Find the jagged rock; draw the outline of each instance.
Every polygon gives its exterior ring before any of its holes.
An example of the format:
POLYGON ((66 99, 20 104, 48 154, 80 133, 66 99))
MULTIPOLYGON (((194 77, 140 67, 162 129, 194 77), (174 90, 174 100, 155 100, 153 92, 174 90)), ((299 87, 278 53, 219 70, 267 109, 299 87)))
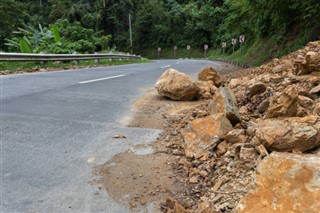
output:
POLYGON ((221 79, 217 72, 214 68, 210 67, 206 67, 206 68, 201 69, 199 73, 198 74, 198 80, 203 81, 212 81, 215 86, 220 87, 221 85, 221 79))
POLYGON ((319 94, 320 90, 320 83, 319 85, 313 88, 309 91, 309 93, 314 94, 319 94))
POLYGON ((200 89, 199 93, 203 100, 204 99, 208 99, 212 98, 215 93, 218 89, 213 83, 212 81, 199 81, 201 82, 196 82, 197 85, 200 89))
POLYGON ((258 146, 256 146, 256 149, 261 156, 263 157, 269 155, 269 154, 265 147, 263 147, 265 146, 261 144, 258 146))
POLYGON ((233 79, 231 79, 228 85, 229 85, 230 88, 233 89, 237 87, 243 83, 241 79, 237 78, 233 79))
POLYGON ((189 101, 192 100, 196 99, 199 95, 200 88, 193 81, 189 76, 174 69, 170 68, 166 71, 165 71, 157 81, 155 87, 160 95, 163 96, 167 97, 173 100, 189 101))
POLYGON ((233 129, 231 124, 224 113, 220 113, 218 114, 212 115, 202 118, 194 120, 189 123, 189 130, 182 130, 181 133, 184 141, 184 145, 185 155, 190 158, 200 158, 202 157, 207 158, 209 151, 218 140, 214 140, 215 138, 217 139, 228 132, 233 129))
POLYGON ((309 116, 305 117, 294 117, 288 118, 274 119, 258 120, 258 127, 256 131, 255 136, 252 143, 257 144, 261 143, 268 149, 272 151, 290 151, 295 150, 303 152, 311 149, 319 145, 320 145, 320 117, 316 116, 309 116))
POLYGON ((275 96, 271 98, 271 102, 269 107, 265 113, 265 118, 271 118, 283 116, 287 116, 289 117, 296 116, 297 112, 298 95, 298 91, 295 86, 291 85, 292 86, 287 87, 287 89, 278 95, 275 96))
POLYGON ((298 76, 292 75, 294 76, 290 76, 290 78, 288 79, 292 85, 293 82, 293 84, 300 83, 307 83, 312 85, 316 85, 320 84, 320 77, 316 76, 308 75, 298 76))
POLYGON ((283 71, 284 70, 284 66, 281 64, 282 65, 275 66, 272 70, 273 73, 279 73, 283 71))
POLYGON ((313 106, 314 102, 312 99, 305 96, 303 96, 299 95, 298 98, 299 105, 300 105, 305 108, 311 108, 313 106))
POLYGON ((224 139, 229 143, 235 144, 236 143, 246 143, 247 137, 245 134, 245 131, 242 129, 235 129, 230 131, 225 135, 224 139))
POLYGON ((176 200, 170 197, 166 199, 166 203, 169 208, 167 211, 167 213, 186 213, 186 211, 184 207, 176 200))
POLYGON ((256 131, 258 127, 258 124, 252 121, 249 121, 247 124, 247 129, 246 131, 247 135, 252 137, 255 136, 256 131))
POLYGON ((219 156, 223 155, 224 154, 228 151, 229 146, 227 142, 226 141, 222 141, 224 142, 219 143, 215 150, 215 153, 219 156))
POLYGON ((275 76, 270 76, 270 82, 276 84, 281 83, 283 80, 285 78, 279 75, 273 75, 275 76))
POLYGON ((256 151, 254 147, 246 147, 244 146, 240 148, 239 157, 240 160, 247 161, 251 161, 255 159, 257 155, 256 151))
POLYGON ((236 99, 233 93, 230 89, 230 88, 226 86, 223 86, 219 88, 219 89, 215 94, 213 98, 213 102, 210 104, 210 108, 212 108, 211 114, 224 113, 226 113, 227 118, 229 119, 232 124, 233 125, 237 125, 236 124, 241 122, 241 118, 238 110, 237 103, 236 99))
POLYGON ((300 56, 295 60, 295 67, 294 74, 299 75, 304 75, 309 74, 313 72, 319 72, 320 68, 320 53, 311 51, 307 52, 306 57, 300 56))
POLYGON ((241 213, 276 212, 319 212, 320 206, 319 198, 320 196, 320 178, 319 174, 320 162, 320 158, 315 155, 299 155, 288 153, 280 153, 274 152, 262 160, 257 169, 257 175, 255 183, 256 187, 248 193, 245 197, 241 199, 234 212, 241 213))
POLYGON ((247 96, 251 97, 250 98, 254 96, 255 95, 259 94, 264 93, 267 89, 266 85, 260 82, 255 82, 252 84, 249 83, 249 84, 247 88, 247 96))

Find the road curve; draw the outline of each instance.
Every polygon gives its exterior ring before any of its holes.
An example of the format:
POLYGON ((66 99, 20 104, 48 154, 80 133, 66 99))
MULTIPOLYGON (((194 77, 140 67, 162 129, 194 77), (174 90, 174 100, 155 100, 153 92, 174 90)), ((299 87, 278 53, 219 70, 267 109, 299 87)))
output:
POLYGON ((136 128, 128 128, 120 121, 131 114, 131 104, 137 97, 141 96, 144 90, 153 87, 157 79, 167 68, 172 67, 195 77, 197 72, 201 67, 210 66, 219 68, 219 63, 207 61, 189 60, 158 60, 150 63, 87 69, 0 76, 1 100, 1 205, 0 212, 119 212, 129 212, 129 208, 115 202, 105 192, 95 196, 98 187, 87 183, 93 179, 92 170, 95 165, 103 164, 116 154, 129 149, 136 144, 148 143, 157 137, 159 130, 136 128), (118 132, 129 137, 119 145, 119 141, 111 137, 118 132))

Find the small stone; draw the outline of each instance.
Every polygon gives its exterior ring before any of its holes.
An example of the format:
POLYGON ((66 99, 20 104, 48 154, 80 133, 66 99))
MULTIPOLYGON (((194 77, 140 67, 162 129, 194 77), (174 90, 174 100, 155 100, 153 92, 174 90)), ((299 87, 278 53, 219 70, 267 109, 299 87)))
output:
POLYGON ((270 104, 269 100, 264 100, 264 101, 260 103, 258 107, 258 111, 259 113, 263 113, 268 109, 270 104))
POLYGON ((215 150, 215 153, 220 156, 224 154, 228 151, 229 146, 227 142, 226 141, 222 141, 224 142, 219 143, 215 150))
POLYGON ((279 73, 283 71, 284 70, 284 66, 282 65, 277 65, 279 66, 275 66, 272 70, 273 73, 279 73))
POLYGON ((199 175, 203 177, 207 177, 208 176, 208 172, 207 172, 203 170, 199 172, 199 175))
POLYGON ((221 180, 220 178, 215 184, 212 189, 213 192, 214 190, 214 192, 218 190, 222 184, 223 182, 222 178, 221 180))
POLYGON ((309 93, 312 94, 318 94, 320 91, 320 83, 319 85, 311 89, 309 93))
POLYGON ((237 79, 231 79, 229 83, 229 87, 232 89, 233 89, 239 86, 239 84, 240 86, 242 82, 241 79, 235 78, 237 79))
POLYGON ((257 149, 257 150, 262 157, 264 157, 268 155, 269 155, 269 154, 265 147, 263 147, 265 146, 261 144, 255 148, 257 149))
POLYGON ((112 138, 121 139, 128 138, 126 136, 119 134, 115 134, 117 135, 112 136, 112 138))
POLYGON ((198 183, 198 177, 200 176, 195 175, 193 176, 189 179, 189 183, 196 184, 194 183, 198 183))
POLYGON ((255 148, 251 147, 243 147, 245 146, 241 147, 239 155, 240 160, 246 161, 250 161, 254 160, 256 156, 256 152, 255 148))
POLYGON ((247 94, 250 98, 254 96, 255 95, 260 94, 265 92, 267 88, 266 85, 260 82, 256 82, 252 85, 249 85, 247 88, 247 92, 248 90, 247 94))
POLYGON ((228 143, 233 143, 231 144, 240 143, 245 143, 247 139, 247 135, 246 137, 245 132, 243 129, 235 129, 230 131, 229 131, 224 138, 228 143))

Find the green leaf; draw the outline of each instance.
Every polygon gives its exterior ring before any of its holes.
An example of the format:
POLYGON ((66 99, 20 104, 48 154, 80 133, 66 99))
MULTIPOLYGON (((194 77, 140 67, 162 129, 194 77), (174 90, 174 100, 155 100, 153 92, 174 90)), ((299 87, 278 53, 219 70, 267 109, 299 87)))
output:
POLYGON ((58 27, 57 25, 52 25, 51 28, 52 34, 53 32, 55 42, 61 42, 61 39, 58 27))
POLYGON ((19 42, 20 48, 20 52, 23 53, 32 53, 31 46, 25 39, 20 39, 19 42))

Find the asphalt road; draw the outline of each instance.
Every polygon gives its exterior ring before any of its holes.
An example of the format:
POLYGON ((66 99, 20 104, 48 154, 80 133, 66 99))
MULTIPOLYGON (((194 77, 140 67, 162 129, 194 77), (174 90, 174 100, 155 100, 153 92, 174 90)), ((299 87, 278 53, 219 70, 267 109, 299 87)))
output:
POLYGON ((219 64, 207 61, 183 60, 162 60, 149 63, 87 69, 0 76, 1 102, 1 212, 122 212, 129 212, 128 206, 121 205, 113 201, 106 192, 95 195, 98 189, 97 185, 88 183, 95 178, 92 174, 93 167, 104 163, 118 153, 129 149, 135 145, 151 142, 158 136, 159 130, 136 128, 128 128, 122 123, 123 118, 132 115, 131 105, 134 100, 143 94, 144 89, 152 88, 159 77, 169 66, 195 77, 200 67, 211 66, 217 67, 219 64), (121 141, 111 138, 115 134, 125 134, 128 138, 121 141))

